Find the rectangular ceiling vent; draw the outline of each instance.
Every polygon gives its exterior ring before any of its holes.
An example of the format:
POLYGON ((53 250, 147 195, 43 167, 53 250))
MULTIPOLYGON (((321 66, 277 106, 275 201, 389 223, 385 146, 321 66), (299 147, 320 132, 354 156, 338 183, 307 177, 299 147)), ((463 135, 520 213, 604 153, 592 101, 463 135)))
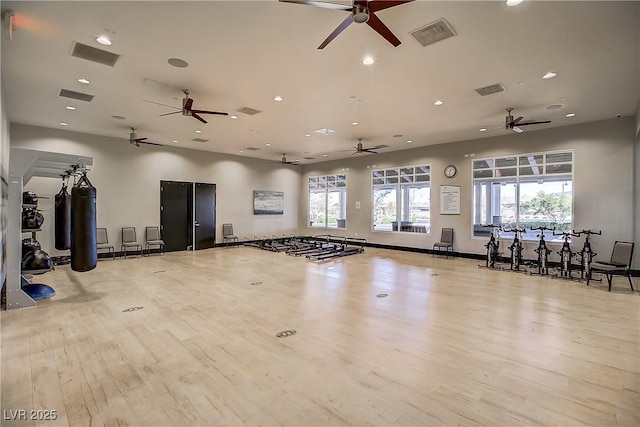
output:
POLYGON ((245 150, 250 151, 259 151, 260 149, 261 148, 253 147, 246 147, 245 150))
POLYGON ((94 97, 93 95, 77 92, 65 89, 60 89, 59 94, 59 96, 88 102, 91 102, 94 97))
POLYGON ((503 92, 506 90, 502 84, 501 83, 497 83, 492 85, 476 89, 475 90, 479 95, 484 96, 496 93, 503 92))
POLYGON ((113 67, 121 56, 104 50, 85 45, 81 43, 75 42, 73 48, 71 55, 78 58, 83 59, 94 62, 113 67))
POLYGON ((248 107, 242 107, 240 108, 239 108, 235 111, 240 112, 249 115, 255 115, 262 112, 262 111, 248 107))
POLYGON ((203 143, 210 141, 208 139, 198 138, 194 138, 190 141, 196 142, 203 143))
POLYGON ((456 35, 456 33, 448 22, 443 18, 441 19, 426 25, 414 31, 410 32, 423 46, 427 46, 445 39, 456 35))
POLYGON ((314 157, 303 157, 304 160, 313 160, 316 158, 314 157))

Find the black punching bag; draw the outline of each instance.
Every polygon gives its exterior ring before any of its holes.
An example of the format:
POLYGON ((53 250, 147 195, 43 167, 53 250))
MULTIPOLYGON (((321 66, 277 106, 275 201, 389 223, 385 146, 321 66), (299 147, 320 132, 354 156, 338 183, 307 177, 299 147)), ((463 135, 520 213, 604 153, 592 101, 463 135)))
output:
POLYGON ((55 209, 54 213, 55 217, 55 248, 58 250, 66 250, 71 248, 71 196, 67 191, 66 185, 64 183, 59 193, 55 197, 55 209))
POLYGON ((78 181, 71 191, 71 266, 72 270, 82 272, 91 270, 95 268, 97 264, 96 223, 96 190, 89 181, 85 173, 78 181))

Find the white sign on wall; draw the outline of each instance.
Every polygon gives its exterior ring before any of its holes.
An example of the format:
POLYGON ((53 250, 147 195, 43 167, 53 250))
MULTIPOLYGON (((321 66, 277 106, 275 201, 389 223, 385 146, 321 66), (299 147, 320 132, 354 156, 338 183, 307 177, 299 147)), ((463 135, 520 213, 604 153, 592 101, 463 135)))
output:
POLYGON ((440 213, 443 215, 460 215, 460 186, 455 186, 442 185, 440 188, 440 213))

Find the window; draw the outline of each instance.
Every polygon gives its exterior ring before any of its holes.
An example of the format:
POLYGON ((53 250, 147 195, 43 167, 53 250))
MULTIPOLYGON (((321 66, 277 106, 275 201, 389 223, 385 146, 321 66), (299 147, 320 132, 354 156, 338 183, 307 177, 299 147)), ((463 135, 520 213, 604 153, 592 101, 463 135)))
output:
POLYGON ((346 228, 346 187, 347 181, 346 174, 339 174, 335 175, 309 177, 309 226, 314 227, 321 227, 342 228, 346 228))
POLYGON ((373 231, 429 233, 430 228, 430 165, 419 165, 388 169, 372 170, 373 226, 373 231))
POLYGON ((572 194, 573 152, 563 152, 542 153, 493 158, 473 161, 473 178, 474 236, 487 236, 491 230, 481 227, 481 224, 499 224, 508 229, 514 228, 527 229, 522 238, 535 239, 538 233, 529 229, 538 226, 556 227, 556 232, 572 230, 572 194))

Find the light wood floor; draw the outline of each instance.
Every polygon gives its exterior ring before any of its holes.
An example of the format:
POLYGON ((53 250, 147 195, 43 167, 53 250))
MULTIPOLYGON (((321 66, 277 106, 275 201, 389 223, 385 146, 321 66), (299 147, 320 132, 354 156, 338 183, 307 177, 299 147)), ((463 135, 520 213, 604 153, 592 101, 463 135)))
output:
POLYGON ((476 261, 367 248, 366 253, 322 263, 251 248, 220 248, 196 252, 99 262, 97 270, 74 274, 67 265, 38 278, 56 288, 57 296, 34 307, 2 313, 2 425, 40 425, 44 423, 7 420, 10 410, 56 410, 57 420, 52 425, 91 426, 114 425, 158 426, 253 425, 326 426, 336 425, 423 426, 476 425, 505 426, 525 425, 640 426, 640 295, 630 290, 625 278, 616 278, 610 294, 602 283, 586 284, 477 268, 476 261), (297 335, 277 339, 278 331, 296 329, 297 335), (122 311, 132 307, 144 307, 136 311, 122 311))

